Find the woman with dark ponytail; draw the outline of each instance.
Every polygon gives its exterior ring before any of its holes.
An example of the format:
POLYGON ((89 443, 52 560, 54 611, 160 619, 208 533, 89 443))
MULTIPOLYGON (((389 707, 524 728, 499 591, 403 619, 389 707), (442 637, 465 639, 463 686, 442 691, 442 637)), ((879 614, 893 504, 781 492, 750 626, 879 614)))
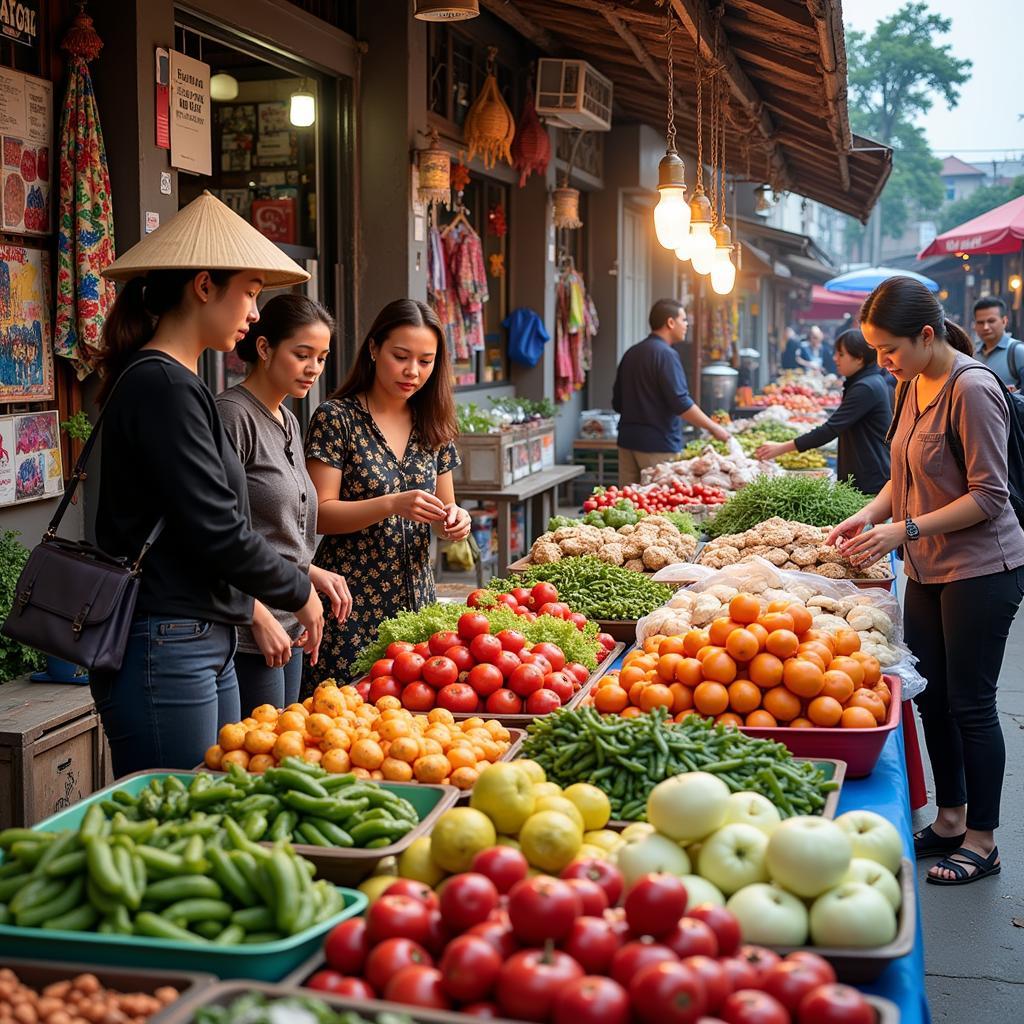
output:
POLYGON ((944 316, 941 305, 924 286, 910 278, 892 277, 878 286, 861 307, 861 329, 882 367, 897 378, 896 412, 891 430, 891 478, 869 506, 837 527, 828 539, 856 564, 870 564, 902 545, 907 578, 904 616, 905 636, 929 685, 916 699, 935 780, 937 819, 914 837, 917 857, 945 855, 927 874, 928 882, 944 885, 967 884, 1001 870, 994 834, 997 827, 1006 754, 996 706, 997 685, 1008 633, 1024 592, 1024 535, 1008 496, 1007 457, 1010 424, 1007 397, 994 373, 975 359, 968 334, 944 316))
POLYGON ((133 563, 157 534, 141 565, 141 580, 126 652, 118 672, 92 674, 91 687, 111 749, 115 776, 150 768, 192 768, 217 746, 218 729, 241 716, 234 662, 236 628, 253 622, 253 595, 269 606, 293 612, 308 635, 306 648, 315 659, 323 627, 323 606, 305 571, 276 553, 249 525, 245 474, 221 423, 213 397, 198 375, 198 363, 205 350, 230 352, 259 317, 256 300, 261 290, 303 282, 309 275, 211 194, 205 193, 103 271, 106 277, 126 282, 106 322, 101 366, 107 403, 102 424, 101 477, 96 532, 100 548, 133 563))
MULTIPOLYGON (((296 417, 284 403, 287 398, 304 399, 321 374, 329 354, 334 320, 318 302, 294 293, 274 297, 262 308, 259 320, 234 350, 251 368, 245 381, 217 396, 218 411, 246 473, 252 529, 271 542, 277 552, 306 571, 317 590, 329 598, 335 618, 344 622, 352 602, 344 577, 310 564, 316 548, 317 497, 302 457, 301 431, 296 417)), ((240 627, 235 662, 242 708, 245 713, 264 703, 281 709, 298 701, 302 671, 301 626, 293 614, 270 608, 256 600, 252 627, 240 627)))

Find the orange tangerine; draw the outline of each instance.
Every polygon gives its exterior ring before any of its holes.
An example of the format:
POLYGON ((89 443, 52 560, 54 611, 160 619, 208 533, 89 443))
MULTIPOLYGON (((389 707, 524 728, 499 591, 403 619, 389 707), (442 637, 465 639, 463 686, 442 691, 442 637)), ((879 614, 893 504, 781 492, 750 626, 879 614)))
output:
POLYGON ((786 608, 785 613, 789 615, 793 619, 794 625, 794 630, 798 635, 803 633, 812 628, 813 619, 811 614, 806 607, 801 604, 793 603, 786 608))
POLYGON ((351 767, 351 762, 347 751, 340 748, 334 748, 324 752, 320 764, 323 769, 330 773, 344 773, 349 771, 351 767))
POLYGON ((792 616, 786 612, 767 612, 756 621, 765 628, 770 634, 778 630, 785 630, 792 633, 795 632, 795 624, 792 616))
POLYGON ((380 722, 376 729, 377 733, 382 740, 392 741, 400 737, 410 735, 413 731, 413 727, 408 721, 400 719, 393 719, 380 722))
POLYGON ((278 739, 277 735, 269 729, 254 729, 247 732, 245 737, 244 748, 248 753, 255 755, 271 753, 278 739))
POLYGON ((353 764, 372 771, 379 768, 385 756, 379 744, 375 741, 367 738, 358 740, 352 747, 350 751, 350 757, 353 764))
POLYGON ((801 711, 801 701, 797 696, 784 686, 778 686, 763 693, 762 702, 763 708, 767 711, 779 722, 788 722, 799 715, 801 711))
POLYGON ((824 695, 814 698, 809 704, 807 710, 807 716, 813 724, 822 727, 834 727, 838 725, 842 716, 843 708, 840 702, 833 697, 824 695))
POLYGON ((391 757, 386 757, 381 765, 381 772, 385 780, 400 782, 407 782, 413 780, 413 770, 411 766, 408 762, 391 757))
POLYGON ((820 693, 824 685, 824 674, 819 667, 811 662, 798 658, 789 660, 784 664, 783 680, 784 686, 793 693, 802 698, 814 698, 820 693))
POLYGON ((826 671, 825 661, 821 656, 819 652, 811 650, 805 650, 797 655, 795 659, 811 662, 822 672, 826 671))
POLYGON ((320 713, 313 713, 306 719, 305 730, 309 735, 315 738, 320 739, 335 726, 335 720, 326 714, 320 713))
POLYGON ((872 686, 881 680, 882 676, 881 666, 877 658, 860 651, 856 651, 851 657, 861 665, 864 671, 864 685, 868 686, 872 686))
POLYGON ((710 639, 708 633, 703 630, 696 629, 688 631, 684 638, 684 653, 689 657, 695 657, 698 651, 710 643, 710 639))
POLYGON ((761 607, 759 599, 749 594, 738 594, 729 602, 729 615, 736 622, 746 624, 755 622, 761 614, 761 607))
POLYGON ((643 646, 643 651, 648 654, 656 654, 661 643, 666 637, 662 634, 655 634, 645 639, 643 646))
POLYGON ((761 703, 761 691, 757 685, 749 681, 735 681, 728 687, 729 705, 734 712, 744 715, 757 709, 761 703))
POLYGON ((694 705, 701 714, 711 716, 716 716, 726 711, 729 705, 729 696, 726 687, 719 682, 703 682, 694 691, 694 705))
POLYGON ((275 760, 273 756, 269 754, 257 754, 251 756, 247 767, 247 771, 252 774, 261 774, 268 768, 275 766, 275 760))
POLYGON ((476 767, 477 759, 472 749, 467 748, 463 745, 449 750, 447 754, 448 761, 453 769, 464 767, 476 767))
POLYGON ((736 677, 737 671, 736 663, 730 655, 724 651, 716 651, 706 656, 702 665, 703 673, 705 680, 723 684, 731 683, 736 677))
POLYGON ((625 708, 621 713, 621 717, 637 717, 643 713, 640 708, 634 705, 632 705, 625 708))
POLYGON ((641 695, 640 704, 641 710, 648 712, 657 707, 671 708, 675 699, 669 687, 662 683, 653 683, 645 688, 641 695))
POLYGON ((860 651, 861 645, 861 640, 858 632, 851 629, 839 629, 833 636, 836 655, 850 656, 860 651))
POLYGON ((681 683, 672 683, 669 688, 673 696, 673 702, 671 711, 674 715, 693 707, 693 688, 681 683))
POLYGON ((812 628, 804 632, 801 636, 801 643, 807 642, 816 641, 824 645, 828 651, 830 656, 835 655, 835 647, 833 637, 824 631, 812 628))
POLYGON ((265 723, 272 723, 277 720, 279 713, 277 709, 271 704, 265 703, 255 708, 252 713, 252 717, 258 722, 265 723))
POLYGON ((789 728, 814 728, 814 723, 806 717, 800 716, 793 719, 789 724, 789 728))
POLYGON ((416 760, 413 765, 413 772, 418 782, 439 783, 450 774, 451 768, 447 758, 439 753, 427 755, 416 760))
POLYGON ((421 754, 420 744, 419 740, 413 737, 406 736, 395 739, 391 744, 389 751, 389 758, 396 759, 412 764, 421 754))
POLYGON ((681 653, 669 653, 660 655, 657 670, 657 675, 663 682, 668 683, 674 681, 677 666, 686 659, 681 653))
POLYGON ((296 730, 291 730, 280 733, 277 738, 273 750, 274 757, 279 761, 289 756, 301 757, 305 749, 305 740, 304 733, 296 730))
POLYGON ((731 712, 726 712, 717 716, 715 719, 716 724, 718 724, 735 727, 739 727, 744 724, 743 720, 738 714, 731 712))
POLYGON ((861 687, 865 682, 865 673, 864 668, 861 663, 851 657, 843 656, 838 656, 832 660, 830 668, 835 670, 841 671, 848 675, 852 680, 855 687, 861 687))
POLYGON ((208 747, 204 755, 204 764, 213 771, 220 771, 224 752, 222 748, 219 744, 215 744, 208 747))
POLYGON ((454 714, 446 708, 434 708, 428 713, 427 718, 428 722, 432 724, 442 724, 450 726, 455 724, 454 714))
POLYGON ((762 652, 755 656, 747 667, 750 680, 763 689, 769 689, 781 683, 783 675, 784 666, 781 659, 770 653, 762 652))
POLYGON ((634 664, 622 670, 620 674, 620 684, 627 688, 644 679, 645 670, 634 664))
POLYGON ((758 654, 760 646, 756 635, 744 628, 738 628, 731 632, 726 641, 726 649, 730 656, 737 662, 748 662, 758 654))
POLYGON ((297 702, 289 705, 285 709, 286 712, 295 712, 305 718, 310 713, 302 703, 297 702))
POLYGON ((758 639, 759 649, 764 651, 769 633, 765 628, 757 622, 753 622, 744 627, 758 639))
POLYGON ((344 729, 336 727, 331 729, 320 738, 321 750, 338 749, 347 751, 350 748, 352 740, 348 732, 344 729))
POLYGON ((875 728, 878 724, 873 714, 867 708, 859 706, 849 706, 843 710, 840 725, 844 728, 875 728))
POLYGON ((745 720, 746 727, 767 728, 773 728, 777 727, 778 723, 774 716, 769 712, 763 709, 759 709, 750 713, 745 720))
POLYGON ((713 620, 709 629, 709 640, 712 645, 724 647, 727 639, 729 635, 734 629, 741 628, 743 624, 736 621, 729 617, 724 617, 713 620))
POLYGON ((675 681, 691 687, 698 685, 703 679, 703 668, 702 663, 695 658, 689 657, 685 657, 677 664, 675 672, 675 681))
POLYGON ((799 648, 799 641, 794 631, 784 628, 769 631, 765 644, 765 651, 779 658, 788 658, 794 656, 799 648))
POLYGON ((381 697, 377 700, 375 705, 377 709, 381 711, 392 710, 402 710, 401 700, 394 696, 389 695, 381 697))
POLYGON ((699 715, 699 713, 694 707, 681 712, 674 717, 674 722, 679 723, 685 721, 690 715, 699 715))
POLYGON ((279 734, 290 731, 294 731, 305 732, 307 716, 290 710, 281 714, 277 720, 276 725, 276 730, 279 734))
POLYGON ((842 705, 849 699, 855 689, 852 681, 846 673, 830 669, 823 674, 823 687, 820 696, 832 698, 842 705))
POLYGON ((323 753, 318 747, 311 746, 306 748, 302 756, 307 763, 319 764, 322 759, 323 753))
POLYGON ((455 769, 452 773, 450 779, 451 784, 462 790, 468 790, 472 789, 479 777, 479 772, 473 767, 466 766, 455 769))
POLYGON ((243 749, 247 730, 241 723, 225 724, 220 730, 218 736, 218 742, 221 748, 226 752, 243 749))
POLYGON ((247 731, 251 729, 257 728, 260 723, 253 718, 248 717, 241 720, 240 724, 244 726, 247 731))
POLYGON ((421 746, 424 756, 431 755, 440 755, 444 753, 443 747, 435 738, 423 736, 421 740, 421 746))
POLYGON ((669 654, 685 654, 685 638, 682 636, 667 636, 659 645, 657 653, 661 656, 669 654))
POLYGON ((618 685, 602 686, 594 693, 593 698, 594 705, 598 711, 604 714, 617 714, 627 707, 629 703, 629 694, 618 685))
POLYGON ((880 695, 867 688, 860 688, 855 690, 853 694, 847 702, 846 707, 862 707, 871 712, 877 724, 883 724, 886 718, 887 711, 884 701, 880 695))
POLYGON ((825 669, 832 667, 833 654, 830 648, 820 640, 813 639, 809 641, 804 641, 800 643, 797 653, 802 654, 809 652, 814 652, 820 657, 825 669))
POLYGON ((236 764, 243 769, 247 769, 252 755, 243 749, 237 749, 226 752, 222 759, 222 767, 225 768, 231 764, 236 764))

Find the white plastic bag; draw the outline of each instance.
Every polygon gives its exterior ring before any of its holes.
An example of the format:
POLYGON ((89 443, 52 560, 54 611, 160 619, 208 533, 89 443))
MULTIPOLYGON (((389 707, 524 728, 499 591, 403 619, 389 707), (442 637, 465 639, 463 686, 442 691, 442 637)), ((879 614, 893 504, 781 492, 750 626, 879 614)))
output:
MULTIPOLYGON (((839 602, 850 600, 883 613, 891 627, 891 635, 886 640, 886 646, 891 647, 899 659, 883 665, 885 673, 901 676, 903 699, 910 699, 924 690, 927 682, 916 669, 917 659, 903 641, 902 611, 895 594, 881 587, 861 588, 848 580, 836 580, 800 571, 782 571, 763 558, 755 558, 717 570, 691 563, 683 563, 667 566, 654 575, 654 581, 669 584, 686 584, 661 608, 638 621, 636 634, 638 644, 655 632, 664 632, 663 625, 680 625, 680 616, 671 614, 691 605, 692 594, 701 594, 715 588, 717 597, 725 604, 728 589, 772 597, 768 592, 775 590, 785 592, 805 603, 817 597, 839 602)), ((872 627, 857 630, 863 637, 872 627)), ((695 623, 690 628, 697 628, 705 623, 695 623)), ((827 608, 819 614, 828 614, 827 608)))

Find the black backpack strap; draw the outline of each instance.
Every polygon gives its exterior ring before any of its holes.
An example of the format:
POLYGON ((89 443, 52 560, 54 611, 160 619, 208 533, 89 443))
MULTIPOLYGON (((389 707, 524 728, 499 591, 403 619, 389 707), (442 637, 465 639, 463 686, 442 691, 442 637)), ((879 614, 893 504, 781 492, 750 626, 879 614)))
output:
POLYGON ((965 452, 960 438, 951 422, 952 401, 953 397, 952 390, 958 377, 970 369, 980 369, 989 373, 996 381, 1004 396, 1010 418, 1010 430, 1013 434, 1013 419, 1016 415, 1013 405, 1013 399, 1004 382, 995 371, 986 364, 979 362, 974 362, 962 367, 951 375, 949 385, 951 390, 950 401, 948 406, 945 433, 947 443, 962 473, 966 473, 966 465, 965 452))
POLYGON ((912 383, 913 382, 897 382, 893 415, 890 426, 885 437, 885 441, 886 445, 890 445, 897 429, 901 414, 912 383))
MULTIPOLYGON (((169 357, 155 356, 141 358, 124 369, 115 382, 99 414, 88 439, 85 443, 63 496, 48 526, 44 539, 53 539, 69 505, 72 501, 79 485, 86 475, 86 468, 100 431, 101 425, 114 393, 120 385, 126 374, 139 365, 164 359, 169 357)), ((142 559, 158 538, 165 525, 165 517, 160 517, 146 539, 134 564, 137 568, 142 559)))
POLYGON ((1022 344, 1019 340, 1015 339, 1009 343, 1007 356, 1008 366, 1012 376, 1016 382, 1018 389, 1021 387, 1021 373, 1016 354, 1022 344))

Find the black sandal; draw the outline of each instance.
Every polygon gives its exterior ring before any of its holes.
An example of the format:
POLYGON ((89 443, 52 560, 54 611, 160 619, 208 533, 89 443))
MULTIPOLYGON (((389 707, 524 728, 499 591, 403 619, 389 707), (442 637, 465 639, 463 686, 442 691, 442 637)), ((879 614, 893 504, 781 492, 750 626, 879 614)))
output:
POLYGON ((948 857, 938 862, 936 867, 953 872, 955 877, 951 879, 936 877, 929 873, 926 877, 926 881, 933 884, 950 886, 968 884, 988 876, 998 874, 1001 870, 1001 865, 998 861, 998 848, 994 847, 992 851, 986 858, 972 851, 961 847, 948 857), (953 860, 953 857, 961 857, 973 863, 979 869, 972 874, 969 870, 969 866, 959 861, 953 860))
POLYGON ((940 855, 958 849, 965 838, 966 832, 960 834, 956 836, 941 836, 934 831, 930 824, 914 835, 914 846, 916 859, 940 855))

